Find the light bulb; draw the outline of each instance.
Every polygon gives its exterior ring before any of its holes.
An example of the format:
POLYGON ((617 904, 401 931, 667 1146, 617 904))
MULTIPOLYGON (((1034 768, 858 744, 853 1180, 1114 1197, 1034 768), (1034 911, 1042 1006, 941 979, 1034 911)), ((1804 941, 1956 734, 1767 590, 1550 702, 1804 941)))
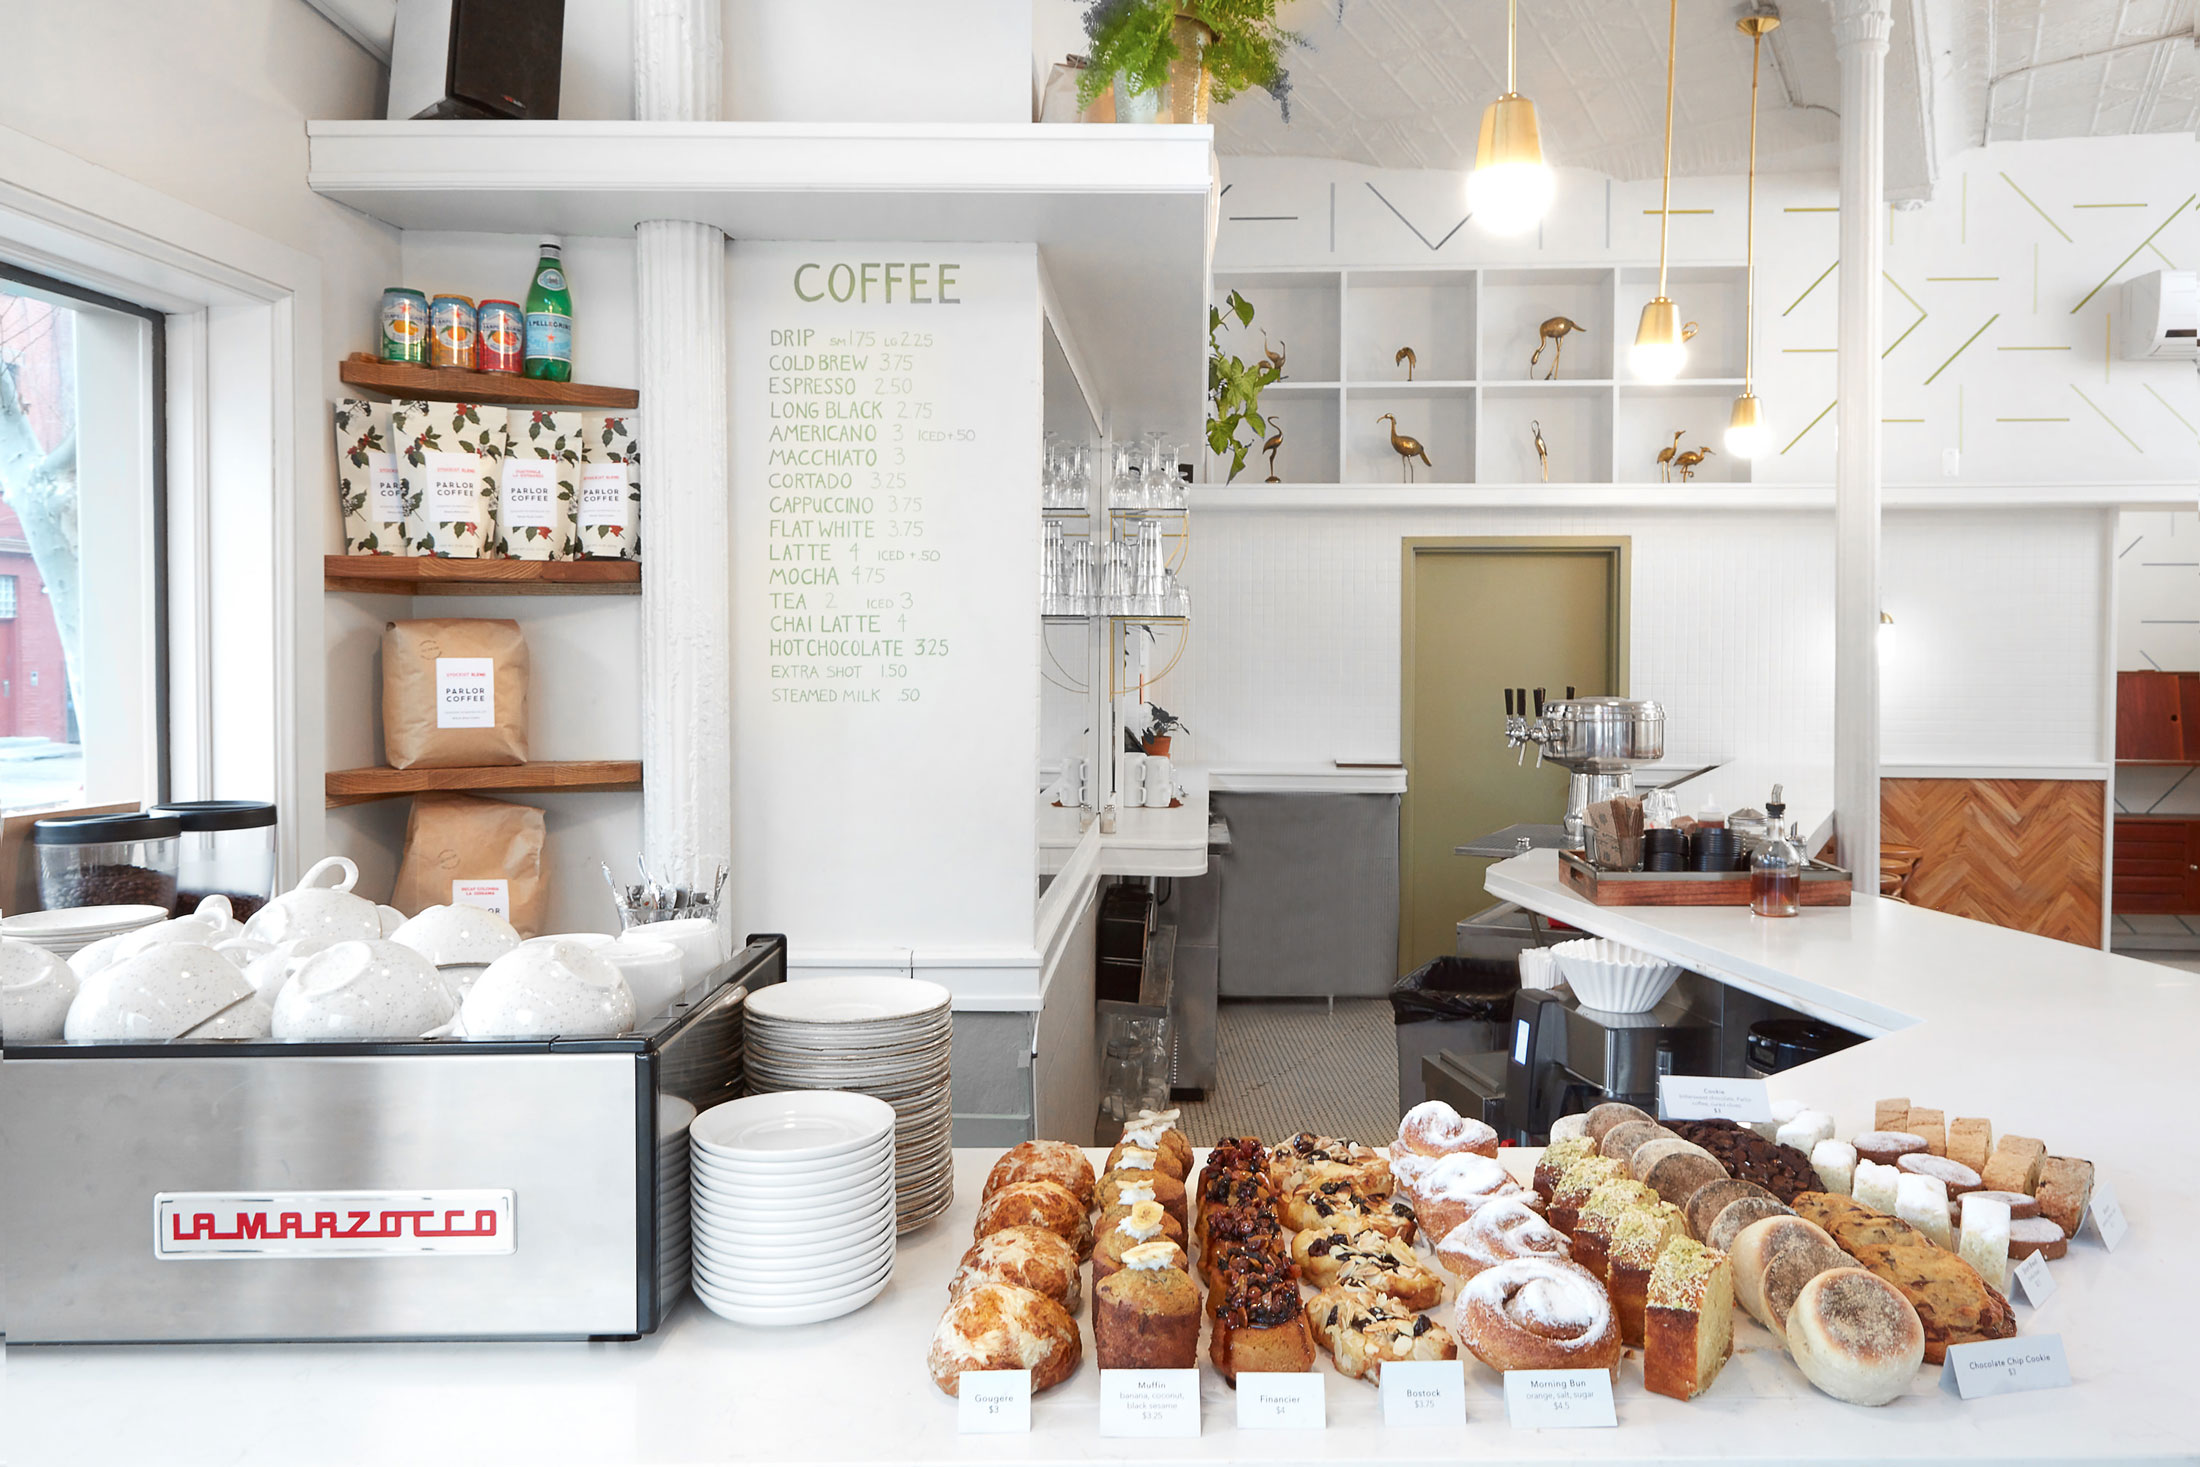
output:
POLYGON ((1540 222, 1550 206, 1555 186, 1553 175, 1543 161, 1535 105, 1526 98, 1509 92, 1485 108, 1479 134, 1475 166, 1467 181, 1467 201, 1473 216, 1482 229, 1501 235, 1520 235, 1540 222))
POLYGON ((1770 431, 1764 419, 1759 401, 1753 393, 1746 392, 1735 399, 1724 441, 1727 453, 1738 458, 1751 459, 1765 452, 1770 442, 1770 431))
POLYGON ((1686 362, 1687 351, 1683 329, 1679 324, 1677 308, 1669 298, 1659 296, 1644 305, 1635 341, 1630 349, 1629 362, 1633 374, 1643 381, 1661 383, 1676 379, 1686 362))

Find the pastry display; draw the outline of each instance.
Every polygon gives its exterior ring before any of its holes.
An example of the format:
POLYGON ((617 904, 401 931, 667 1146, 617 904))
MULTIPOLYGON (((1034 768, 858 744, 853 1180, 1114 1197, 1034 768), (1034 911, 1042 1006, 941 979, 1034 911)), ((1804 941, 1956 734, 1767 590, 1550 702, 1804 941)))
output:
POLYGON ((1447 1329, 1385 1294, 1346 1287, 1329 1287, 1318 1293, 1306 1308, 1315 1341, 1332 1355, 1340 1375, 1378 1382, 1383 1364, 1398 1361, 1437 1361, 1457 1358, 1457 1343, 1447 1329))
POLYGON ((1608 1130, 1598 1145, 1599 1154, 1624 1161, 1630 1161, 1636 1148, 1651 1140, 1663 1138, 1674 1138, 1675 1134, 1660 1124, 1650 1121, 1626 1121, 1608 1130))
POLYGON ((1157 1201, 1181 1226, 1187 1224, 1187 1190, 1184 1183, 1167 1173, 1149 1168, 1142 1169, 1114 1170, 1103 1174, 1097 1186, 1098 1207, 1104 1210, 1145 1200, 1157 1201))
POLYGON ((1952 1197, 1951 1203, 1956 1219, 1960 1223, 1962 1208, 1975 1198, 2000 1202, 2009 1207, 2013 1221, 2041 1216, 2038 1199, 2020 1192, 1979 1190, 1952 1197))
POLYGON ((980 1203, 974 1236, 979 1239, 1005 1228, 1027 1225, 1042 1227, 1072 1243, 1081 1258, 1090 1254, 1093 1241, 1089 1213, 1076 1197, 1059 1183, 1044 1180, 1009 1182, 980 1203))
MULTIPOLYGON (((1728 1175, 1758 1183, 1784 1203, 1801 1192, 1818 1189, 1818 1180, 1809 1156, 1810 1148, 1767 1139, 1751 1129, 1723 1119, 1672 1122, 1672 1130, 1701 1146, 1724 1167, 1728 1175)), ((1802 1112, 1797 1120, 1815 1113, 1802 1112)))
POLYGON ((2007 1291, 2012 1219, 2006 1204, 1989 1199, 1966 1206, 1958 1240, 1957 1252, 1992 1287, 2007 1291))
POLYGON ((1666 1155, 1649 1167, 1639 1178, 1657 1191, 1662 1199, 1683 1206, 1697 1188, 1709 1182, 1726 1179, 1728 1174, 1724 1166, 1711 1156, 1688 1152, 1666 1155))
POLYGON ((1829 1139, 1818 1143, 1811 1151, 1810 1162, 1819 1183, 1818 1190, 1847 1196, 1852 1191, 1854 1171, 1858 1161, 1858 1153, 1850 1143, 1829 1139))
POLYGON ((1772 1197, 1771 1193, 1759 1184, 1745 1179, 1729 1177, 1712 1181, 1698 1188, 1686 1201, 1684 1209, 1688 1234, 1700 1241, 1706 1238, 1719 1213, 1730 1203, 1746 1196, 1772 1197))
POLYGON ((989 1282, 972 1285, 953 1297, 938 1323, 926 1360, 935 1386, 950 1396, 956 1395, 963 1371, 1029 1370, 1034 1393, 1057 1385, 1075 1372, 1082 1359, 1082 1340, 1075 1320, 1057 1301, 1035 1291, 1005 1283, 989 1282))
POLYGON ((1088 1212, 1094 1203, 1096 1180, 1094 1170, 1083 1149, 1067 1142, 1036 1140, 1022 1143, 1003 1154, 990 1171, 980 1196, 988 1199, 1006 1185, 1021 1181, 1042 1180, 1054 1182, 1068 1190, 1088 1212))
POLYGON ((1637 1107, 1620 1102, 1607 1102, 1594 1107, 1587 1112, 1585 1122, 1585 1134, 1600 1144, 1604 1136, 1612 1127, 1627 1121, 1655 1122, 1655 1118, 1637 1107))
POLYGON ((1673 1134, 1660 1127, 1660 1133, 1632 1149, 1623 1159, 1631 1175, 1638 1179, 1646 1179, 1648 1171, 1666 1156, 1685 1153, 1709 1158, 1710 1153, 1696 1143, 1673 1134))
POLYGON ((1865 1207, 1890 1214, 1895 1210, 1901 1172, 1897 1167, 1876 1162, 1860 1157, 1854 1172, 1852 1194, 1857 1202, 1865 1207))
POLYGON ((1950 1198, 1981 1189, 1981 1178, 1977 1171, 1948 1157, 1914 1152, 1899 1158, 1896 1164, 1898 1171, 1935 1178, 1940 1181, 1950 1198))
POLYGON ((1901 1292, 1868 1270, 1843 1268, 1820 1273, 1801 1288, 1788 1315, 1786 1342, 1791 1356, 1814 1386, 1838 1400, 1865 1406, 1884 1405, 1907 1392, 1927 1351, 1927 1337, 1918 1312, 1901 1292))
POLYGON ((1721 1252, 1730 1251, 1734 1240, 1748 1226, 1770 1217, 1791 1215, 1793 1209, 1775 1199, 1769 1197, 1750 1196, 1735 1199, 1720 1210, 1700 1241, 1721 1252))
POLYGON ((1948 1123, 1947 1140, 1947 1157, 1976 1171, 1982 1172, 1993 1149, 1993 1133, 1990 1119, 1957 1117, 1948 1123))
POLYGON ((1952 1229, 1947 1189, 1937 1177, 1906 1172, 1900 1176, 1897 1188, 1895 1216, 1924 1233, 1934 1244, 1944 1249, 1952 1247, 1952 1229))
POLYGON ((1131 1249, 1150 1242, 1182 1243, 1182 1230, 1157 1202, 1145 1201, 1111 1211, 1097 1227, 1092 1259, 1095 1284, 1121 1266, 1123 1256, 1131 1249))
POLYGON ((1607 1293, 1592 1275, 1565 1260, 1535 1258, 1512 1260, 1484 1270, 1460 1286, 1454 1329, 1461 1345, 1495 1371, 1604 1368, 1616 1375, 1623 1347, 1607 1293))
POLYGON ((1186 1181, 1189 1174, 1189 1153, 1170 1150, 1156 1145, 1146 1145, 1127 1139, 1117 1143, 1106 1159, 1102 1172, 1111 1172, 1125 1167, 1126 1161, 1131 1168, 1157 1169, 1165 1172, 1180 1182, 1186 1181))
POLYGON ((1551 1225, 1520 1197, 1506 1197, 1492 1200, 1434 1244, 1439 1263, 1457 1277, 1469 1278, 1490 1266, 1516 1258, 1569 1256, 1570 1238, 1551 1225))
POLYGON ((1857 1268, 1857 1262, 1820 1225, 1793 1215, 1764 1218, 1739 1231, 1730 1252, 1736 1299, 1749 1314, 1781 1340, 1786 1338, 1786 1320, 1797 1294, 1814 1277, 1833 1268, 1857 1268))
POLYGON ((1443 1300, 1443 1280, 1421 1262, 1411 1245, 1371 1230, 1348 1232, 1334 1225, 1298 1232, 1291 1246, 1291 1259, 1317 1289, 1339 1286, 1384 1292, 1414 1310, 1432 1308, 1443 1300))
POLYGON ((1563 1232, 1572 1233, 1579 1208, 1596 1186, 1615 1177, 1627 1177, 1623 1163, 1599 1156, 1585 1157, 1569 1166, 1555 1185, 1547 1214, 1552 1225, 1563 1232))
POLYGON ((1927 1151, 1927 1144, 1924 1138, 1913 1133, 1899 1130, 1879 1130, 1860 1134, 1850 1139, 1861 1158, 1879 1165, 1892 1167, 1902 1155, 1927 1151))
POLYGON ((1805 1109, 1777 1128, 1774 1138, 1776 1144, 1792 1149, 1807 1159, 1819 1142, 1832 1139, 1835 1133, 1835 1123, 1832 1116, 1823 1112, 1805 1109))
POLYGON ((1910 1108, 1909 1098, 1898 1098, 1882 1099, 1875 1102, 1873 1128, 1880 1131, 1900 1130, 1910 1108))
POLYGON ((1376 1149, 1343 1139, 1302 1132, 1268 1151, 1269 1178, 1279 1193, 1286 1193, 1314 1181, 1347 1180, 1370 1197, 1386 1197, 1392 1192, 1391 1161, 1376 1149))
MULTIPOLYGON (((2035 1216, 2030 1218, 2012 1219, 2010 1224, 2009 1257, 2013 1263, 2036 1253, 2047 1260, 2059 1259, 2067 1253, 2068 1237, 2059 1224, 2050 1219, 2035 1216)), ((1972 1197, 1986 1197, 1983 1192, 1972 1197)))
POLYGON ((1924 1141, 1927 1153, 1934 1156, 1945 1156, 1947 1147, 1947 1137, 1944 1111, 1936 1109, 1913 1107, 1897 1130, 1917 1136, 1924 1141))
POLYGON ((1194 1160, 1194 1152, 1189 1140, 1177 1126, 1181 1112, 1173 1108, 1164 1110, 1140 1110, 1125 1122, 1122 1143, 1162 1151, 1167 1161, 1167 1168, 1182 1181, 1189 1178, 1194 1160))
POLYGON ((1733 1302, 1732 1271, 1726 1254, 1683 1237, 1662 1251, 1649 1278, 1643 1349, 1644 1382, 1648 1390, 1684 1401, 1707 1391, 1732 1352, 1733 1302))
POLYGON ((1600 1155, 1596 1145, 1583 1134, 1551 1142, 1538 1158, 1532 1176, 1533 1190, 1544 1203, 1549 1203, 1560 1175, 1573 1162, 1587 1157, 1600 1155))
POLYGON ((1437 1100, 1420 1103, 1407 1112, 1400 1124, 1394 1154, 1411 1153, 1427 1156, 1442 1156, 1464 1151, 1495 1158, 1498 1147, 1498 1134, 1483 1121, 1462 1116, 1446 1102, 1437 1100))
POLYGON ((1074 1246, 1056 1234, 1038 1226, 1020 1225, 1002 1229, 979 1239, 967 1250, 948 1285, 951 1297, 979 1283, 994 1282, 1011 1284, 1050 1297, 1073 1315, 1082 1305, 1080 1265, 1074 1246))
POLYGON ((1221 1301, 1214 1311, 1210 1342, 1210 1360, 1234 1389, 1239 1371, 1301 1373, 1314 1369, 1315 1349, 1300 1290, 1298 1269, 1286 1258, 1248 1251, 1233 1255, 1216 1289, 1221 1301))
POLYGON ((1656 1191, 1644 1183, 1628 1179, 1615 1178, 1598 1186, 1579 1208, 1572 1233, 1571 1260, 1602 1282, 1608 1279, 1606 1253, 1614 1227, 1622 1216, 1661 1201, 1656 1191))
POLYGON ((1412 1207, 1422 1229, 1432 1237, 1443 1237, 1484 1203, 1497 1197, 1523 1195, 1525 1191, 1497 1160, 1474 1152, 1459 1152, 1436 1158, 1404 1156, 1393 1160, 1392 1171, 1400 1191, 1412 1207))
POLYGON ((2006 1338, 2015 1334, 2014 1314, 2005 1296, 1958 1256, 1938 1246, 1911 1224, 1858 1205, 1855 1200, 1807 1193, 1796 1201, 1798 1213, 1821 1225, 1864 1268, 1896 1287, 1911 1302, 1925 1332, 1925 1360, 1941 1364, 1949 1344, 2006 1338))
POLYGON ((2075 1236, 2088 1208, 2093 1187, 2094 1169, 2091 1162, 2072 1158, 2048 1156, 2041 1160, 2037 1184, 2033 1190, 2042 1216, 2055 1222, 2067 1236, 2075 1236))
POLYGON ((1754 1121, 1747 1123, 1750 1129, 1765 1140, 1777 1140, 1779 1130, 1809 1109, 1803 1102, 1791 1099, 1773 1099, 1768 1102, 1769 1119, 1765 1121, 1754 1121))
POLYGON ((1575 1114, 1559 1118, 1553 1122, 1549 1135, 1549 1140, 1552 1144, 1571 1139, 1585 1139, 1587 1134, 1587 1114, 1575 1114))
POLYGON ((1341 1177, 1306 1182, 1284 1196, 1279 1210, 1286 1225, 1300 1230, 1348 1221, 1353 1228, 1372 1228, 1386 1235, 1410 1243, 1414 1237, 1417 1222, 1412 1204, 1401 1198, 1376 1199, 1365 1195, 1349 1177, 1341 1177))
POLYGON ((1121 1266, 1094 1286, 1094 1350, 1101 1369, 1184 1369, 1196 1366, 1201 1322, 1200 1294, 1187 1268, 1184 1252, 1173 1243, 1159 1240, 1139 1244, 1124 1252, 1121 1266))
POLYGON ((1623 1344, 1639 1348, 1644 1342, 1645 1315, 1650 1277, 1669 1245, 1688 1236, 1680 1209, 1661 1201, 1628 1211, 1617 1220, 1605 1249, 1608 1290, 1623 1344))
POLYGON ((2005 1135, 2000 1138, 1981 1173, 1984 1189, 2013 1191, 2032 1194, 2036 1189, 2046 1151, 2045 1144, 2037 1139, 2013 1135, 2005 1135))

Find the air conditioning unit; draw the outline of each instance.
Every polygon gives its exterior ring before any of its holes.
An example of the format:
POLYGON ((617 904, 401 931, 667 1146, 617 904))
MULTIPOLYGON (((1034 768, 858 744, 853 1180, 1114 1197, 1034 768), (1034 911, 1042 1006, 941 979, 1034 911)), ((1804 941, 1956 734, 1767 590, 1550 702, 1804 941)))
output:
POLYGON ((2200 271, 2156 270, 2129 280, 2121 288, 2121 356, 2130 360, 2167 360, 2200 358, 2200 271))

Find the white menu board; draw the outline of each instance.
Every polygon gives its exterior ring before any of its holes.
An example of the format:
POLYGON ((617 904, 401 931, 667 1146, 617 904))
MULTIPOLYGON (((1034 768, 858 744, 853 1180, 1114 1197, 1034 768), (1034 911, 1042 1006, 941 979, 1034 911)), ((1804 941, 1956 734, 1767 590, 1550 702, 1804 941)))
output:
POLYGON ((992 951, 1030 947, 1035 900, 1033 769, 1037 768, 1039 517, 1041 307, 1032 245, 739 243, 733 248, 733 455, 736 922, 787 934, 796 951, 992 951))

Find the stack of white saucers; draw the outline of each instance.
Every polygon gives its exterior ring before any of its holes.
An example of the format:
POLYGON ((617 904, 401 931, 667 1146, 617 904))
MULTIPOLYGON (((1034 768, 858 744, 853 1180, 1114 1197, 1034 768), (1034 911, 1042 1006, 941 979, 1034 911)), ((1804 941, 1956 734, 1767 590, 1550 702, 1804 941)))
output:
POLYGON ((749 1089, 756 1094, 801 1090, 856 1091, 890 1103, 896 1113, 895 1136, 898 1228, 906 1232, 943 1214, 952 1202, 951 995, 944 987, 918 979, 868 976, 842 976, 795 980, 762 988, 747 999, 745 1062, 749 1089))
POLYGON ((24 941, 40 947, 65 960, 94 941, 128 933, 166 920, 174 915, 168 908, 152 905, 133 904, 92 906, 20 913, 0 920, 0 937, 24 941))
POLYGON ((892 1271, 895 1251, 894 1113, 890 1105, 866 1096, 833 1092, 789 1092, 734 1100, 705 1111, 691 1126, 692 1285, 707 1308, 738 1323, 769 1326, 813 1323, 844 1315, 868 1303, 884 1289, 892 1271))

